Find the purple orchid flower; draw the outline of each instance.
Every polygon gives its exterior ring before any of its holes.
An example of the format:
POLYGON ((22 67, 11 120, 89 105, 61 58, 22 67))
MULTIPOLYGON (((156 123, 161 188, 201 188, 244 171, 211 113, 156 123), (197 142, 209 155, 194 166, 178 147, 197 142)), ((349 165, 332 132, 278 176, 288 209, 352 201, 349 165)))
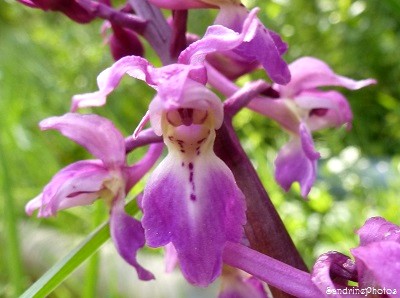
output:
MULTIPOLYGON (((118 84, 124 74, 146 81, 149 85, 157 90, 157 94, 150 104, 148 112, 139 127, 149 120, 156 135, 162 135, 169 152, 160 165, 155 169, 146 186, 141 204, 143 212, 142 224, 144 228, 147 244, 151 247, 160 247, 172 243, 175 248, 183 274, 190 283, 200 286, 207 286, 221 274, 222 264, 222 253, 227 242, 238 242, 242 239, 245 216, 245 205, 244 196, 236 184, 233 175, 229 169, 215 154, 213 150, 216 129, 221 127, 223 119, 223 105, 219 98, 205 86, 206 80, 205 68, 202 62, 210 50, 199 46, 197 51, 190 50, 185 56, 190 64, 175 64, 157 68, 150 65, 145 59, 134 56, 124 57, 100 74, 98 78, 99 91, 93 93, 74 96, 73 101, 73 108, 104 104, 107 96, 118 84)), ((253 21, 250 17, 245 33, 239 34, 228 31, 230 39, 216 44, 214 48, 233 47, 244 39, 253 21)), ((218 26, 208 30, 212 34, 221 29, 226 33, 226 28, 218 26)))
POLYGON ((65 136, 83 146, 98 159, 92 160, 79 161, 68 166, 59 171, 41 193, 26 205, 26 211, 30 216, 37 208, 39 217, 55 216, 58 210, 69 208, 81 205, 88 205, 100 197, 110 206, 110 228, 111 236, 119 254, 131 265, 136 268, 139 278, 143 280, 154 279, 153 275, 137 263, 135 255, 137 250, 145 244, 144 231, 139 221, 126 214, 124 210, 124 201, 126 194, 145 174, 153 165, 160 155, 163 147, 158 144, 152 146, 145 157, 133 166, 128 166, 126 162, 125 145, 124 138, 109 120, 96 115, 84 115, 69 113, 59 117, 53 117, 43 120, 40 124, 41 130, 55 129, 59 131, 65 136))
POLYGON ((374 217, 367 220, 363 227, 356 232, 360 238, 360 246, 350 250, 355 258, 355 261, 344 255, 337 252, 329 252, 319 257, 312 270, 312 279, 315 285, 328 297, 364 297, 368 295, 383 297, 399 297, 400 285, 400 281, 398 277, 400 276, 400 227, 380 217, 374 217), (358 282, 358 287, 351 287, 347 285, 349 280, 354 282, 358 282))
MULTIPOLYGON (((290 74, 286 62, 280 57, 287 51, 287 46, 281 39, 278 34, 268 29, 256 18, 257 28, 253 37, 231 50, 213 52, 207 59, 211 64, 231 79, 235 79, 245 73, 252 71, 261 64, 273 81, 283 85, 290 81, 290 74), (230 66, 225 69, 228 64, 230 66)), ((238 33, 242 31, 244 24, 248 18, 250 12, 238 1, 190 1, 168 0, 149 0, 154 4, 160 7, 174 9, 203 8, 217 6, 220 10, 214 24, 228 28, 238 33)), ((214 36, 208 38, 206 33, 206 36, 196 43, 204 44, 207 47, 213 47, 213 44, 216 40, 214 36)), ((224 38, 223 34, 220 38, 224 38)))
POLYGON ((324 91, 317 88, 328 86, 338 86, 353 90, 358 89, 377 82, 372 79, 357 81, 336 74, 323 62, 313 57, 303 57, 290 64, 289 68, 293 79, 285 86, 276 84, 272 87, 279 92, 279 97, 267 99, 263 98, 257 98, 250 102, 248 107, 275 120, 292 134, 291 140, 281 149, 275 162, 276 169, 275 176, 279 184, 287 191, 293 182, 298 181, 301 187, 301 193, 303 197, 307 196, 316 178, 317 164, 319 153, 315 150, 311 132, 326 128, 351 124, 352 116, 350 107, 345 97, 337 91, 324 91))

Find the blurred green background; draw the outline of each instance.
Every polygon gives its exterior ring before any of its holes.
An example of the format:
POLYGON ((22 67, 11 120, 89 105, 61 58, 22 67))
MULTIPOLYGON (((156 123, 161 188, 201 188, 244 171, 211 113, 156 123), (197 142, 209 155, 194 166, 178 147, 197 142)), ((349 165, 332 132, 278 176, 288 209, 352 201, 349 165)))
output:
MULTIPOLYGON (((343 91, 352 106, 354 117, 353 129, 349 132, 342 129, 324 131, 315 135, 317 149, 322 153, 318 180, 307 202, 300 198, 297 186, 287 193, 282 192, 273 179, 273 164, 277 151, 289 138, 276 124, 247 110, 242 111, 234 121, 243 144, 295 242, 310 267, 318 255, 329 250, 337 250, 349 255, 349 248, 357 246, 358 240, 354 232, 368 217, 380 215, 399 225, 400 161, 400 62, 400 5, 397 0, 377 1, 324 0, 320 1, 298 0, 253 1, 246 1, 248 7, 261 6, 260 17, 266 26, 279 33, 290 46, 285 58, 289 62, 306 54, 325 60, 337 73, 357 79, 377 78, 379 85, 352 92, 343 91)), ((101 201, 92 206, 60 212, 57 218, 47 219, 28 218, 24 212, 24 205, 40 192, 42 188, 60 168, 72 162, 89 156, 81 147, 53 132, 40 132, 37 124, 43 118, 68 112, 72 95, 96 90, 96 75, 113 62, 100 34, 101 20, 85 25, 78 25, 59 13, 47 13, 26 7, 11 0, 0 0, 0 210, 2 219, 0 229, 0 297, 14 297, 25 289, 59 258, 108 216, 101 201), (46 233, 55 233, 54 241, 45 237, 46 233), (50 258, 37 259, 42 252, 50 258), (43 236, 46 241, 35 241, 43 236)), ((124 78, 120 88, 111 95, 106 106, 92 111, 110 118, 126 134, 131 133, 144 113, 153 93, 144 83, 124 78)), ((67 281, 53 293, 53 297, 94 297, 100 294, 96 280, 99 257, 93 257, 80 282, 67 281)), ((190 15, 190 30, 201 36, 216 12, 193 11, 190 15)), ((126 296, 116 284, 117 275, 111 275, 103 282, 115 285, 105 297, 136 297, 131 293, 126 296)))

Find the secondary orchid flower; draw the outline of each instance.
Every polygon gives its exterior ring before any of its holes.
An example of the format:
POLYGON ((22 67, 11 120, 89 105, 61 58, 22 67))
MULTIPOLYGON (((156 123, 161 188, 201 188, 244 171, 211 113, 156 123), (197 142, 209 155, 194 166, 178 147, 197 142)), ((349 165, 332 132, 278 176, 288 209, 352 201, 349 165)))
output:
MULTIPOLYGON (((287 46, 281 39, 278 34, 268 29, 256 18, 257 27, 255 33, 251 39, 247 40, 234 49, 214 52, 208 57, 208 61, 230 78, 234 79, 243 74, 251 71, 261 64, 273 81, 282 84, 288 83, 290 79, 290 74, 286 62, 280 57, 287 51, 287 46), (229 64, 228 70, 223 69, 229 64)), ((220 0, 214 1, 210 0, 194 1, 164 0, 149 0, 154 4, 162 8, 181 9, 208 7, 213 7, 217 6, 220 10, 214 24, 230 29, 237 33, 241 32, 244 25, 250 14, 254 13, 254 9, 250 12, 242 5, 240 1, 230 0, 220 0)), ((214 43, 226 38, 222 33, 219 37, 212 36, 208 37, 207 33, 202 39, 196 42, 212 48, 214 43)), ((182 57, 179 62, 182 62, 182 57)))
POLYGON ((298 181, 301 187, 301 193, 303 197, 307 196, 316 178, 317 164, 320 154, 315 150, 311 132, 330 127, 339 127, 343 125, 351 125, 352 115, 350 107, 345 97, 337 91, 326 91, 318 89, 319 87, 334 86, 344 87, 353 91, 377 82, 371 79, 357 81, 335 74, 323 61, 310 57, 303 57, 288 65, 293 78, 288 85, 273 84, 273 88, 279 93, 279 98, 257 98, 250 102, 248 107, 277 121, 280 125, 291 133, 291 140, 281 149, 275 162, 276 169, 275 176, 279 184, 287 191, 293 182, 298 181))
POLYGON ((126 214, 124 210, 124 202, 126 194, 146 173, 150 169, 161 154, 162 146, 158 144, 152 146, 145 157, 133 166, 128 166, 126 162, 125 145, 124 138, 109 120, 96 115, 83 115, 71 113, 58 117, 53 117, 43 120, 40 124, 41 130, 55 129, 59 131, 65 136, 83 146, 98 159, 78 161, 60 170, 38 196, 31 200, 26 206, 26 211, 30 216, 37 208, 39 217, 55 216, 58 210, 69 208, 81 205, 89 205, 100 197, 110 206, 110 230, 113 241, 119 253, 128 263, 136 268, 140 279, 147 280, 154 278, 152 274, 137 263, 135 255, 137 250, 145 244, 144 231, 139 221, 126 214))
POLYGON ((367 220, 363 227, 356 232, 360 238, 360 246, 350 250, 355 258, 355 261, 344 255, 337 252, 330 252, 322 255, 318 259, 312 270, 312 279, 315 285, 328 297, 346 297, 350 294, 356 294, 352 297, 364 297, 368 295, 376 295, 388 297, 398 297, 400 288, 400 281, 398 277, 400 276, 400 227, 380 217, 375 217, 367 220), (347 285, 349 280, 354 282, 358 282, 358 287, 351 287, 347 285))

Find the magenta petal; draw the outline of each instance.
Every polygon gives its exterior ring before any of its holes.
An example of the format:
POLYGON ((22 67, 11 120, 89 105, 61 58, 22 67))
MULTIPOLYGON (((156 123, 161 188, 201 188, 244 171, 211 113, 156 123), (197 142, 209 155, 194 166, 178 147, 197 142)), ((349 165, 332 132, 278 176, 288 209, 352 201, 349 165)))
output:
POLYGON ((347 280, 357 280, 357 275, 356 266, 352 260, 348 257, 338 252, 331 251, 320 256, 313 267, 311 274, 313 283, 315 284, 322 293, 327 293, 327 289, 334 290, 338 288, 343 288, 347 286, 347 280))
POLYGON ((136 269, 139 279, 144 280, 149 280, 154 279, 153 274, 140 266, 136 260, 136 254, 139 249, 144 246, 145 242, 143 227, 139 221, 126 214, 124 210, 123 199, 118 198, 116 204, 111 208, 110 229, 111 237, 118 252, 122 256, 124 260, 136 269))
POLYGON ((279 151, 277 159, 275 161, 275 178, 282 188, 288 191, 292 184, 297 181, 300 183, 302 197, 307 196, 315 180, 317 163, 316 161, 319 157, 319 153, 315 151, 312 139, 307 129, 306 129, 302 123, 299 130, 299 136, 293 136, 292 140, 288 143, 279 151))
POLYGON ((350 128, 353 117, 350 106, 345 97, 340 93, 336 91, 323 91, 315 90, 313 91, 305 91, 300 93, 294 100, 297 105, 304 110, 309 112, 309 116, 307 120, 307 125, 310 129, 312 131, 333 127, 339 127, 342 125, 347 124, 350 128), (312 113, 317 110, 324 110, 325 112, 321 115, 312 113))
POLYGON ((195 8, 206 8, 213 7, 213 6, 198 0, 183 0, 185 1, 179 0, 149 0, 149 2, 160 8, 169 9, 179 10, 195 8))
POLYGON ((179 63, 196 65, 194 64, 202 64, 207 54, 215 52, 226 51, 234 49, 244 42, 250 41, 256 33, 258 22, 256 18, 256 14, 259 10, 253 9, 249 14, 243 25, 242 31, 240 34, 232 30, 220 25, 209 26, 203 38, 198 41, 193 43, 181 53, 178 59, 179 63))
POLYGON ((64 168, 57 173, 46 187, 44 188, 43 193, 29 202, 26 207, 26 211, 30 216, 35 209, 39 209, 39 212, 38 216, 43 217, 51 216, 56 214, 58 210, 80 205, 86 205, 91 203, 99 196, 97 192, 102 189, 104 180, 108 178, 109 174, 100 161, 92 160, 94 161, 82 161, 74 163, 64 168))
MULTIPOLYGON (((379 241, 381 242, 376 242, 350 250, 355 257, 359 275, 361 276, 360 282, 362 286, 374 286, 378 285, 382 288, 393 289, 400 289, 400 243, 393 241, 379 241)), ((397 295, 388 295, 391 297, 398 297, 398 292, 397 295)))
POLYGON ((101 106, 105 104, 107 95, 111 93, 119 84, 122 78, 126 73, 135 78, 146 81, 150 85, 152 85, 152 81, 148 73, 148 67, 150 65, 146 59, 136 56, 126 56, 117 61, 110 67, 101 72, 97 78, 97 82, 99 90, 93 93, 81 94, 73 96, 71 110, 73 112, 79 108, 86 107, 101 106))
POLYGON ((289 68, 292 78, 289 84, 280 87, 281 96, 291 98, 296 95, 301 91, 309 89, 314 89, 318 87, 329 86, 340 86, 352 90, 359 89, 368 85, 377 83, 374 79, 369 79, 357 81, 343 76, 336 75, 326 63, 313 57, 302 57, 290 64, 289 68))
POLYGON ((177 252, 182 271, 187 280, 193 284, 200 286, 207 286, 220 275, 222 264, 222 252, 227 241, 240 242, 243 232, 243 225, 245 221, 245 207, 243 195, 236 185, 232 174, 225 164, 212 152, 204 157, 188 164, 181 160, 175 155, 169 154, 153 173, 145 189, 142 203, 144 216, 142 221, 148 245, 152 247, 160 247, 172 242, 177 252))
POLYGON ((400 243, 400 227, 388 221, 381 217, 373 217, 368 219, 365 223, 357 232, 360 238, 360 246, 364 246, 374 242, 385 240, 389 240, 394 241, 400 243))
POLYGON ((291 75, 288 67, 285 61, 281 57, 282 51, 286 50, 287 46, 279 37, 277 34, 267 29, 260 23, 255 37, 250 41, 241 45, 234 50, 234 52, 245 58, 250 62, 254 61, 258 61, 263 67, 274 82, 284 85, 290 81, 291 75))
POLYGON ((125 164, 125 142, 123 137, 120 132, 116 129, 112 122, 106 119, 96 115, 84 115, 72 113, 68 113, 59 117, 50 117, 40 122, 40 126, 42 130, 55 129, 59 131, 64 135, 87 149, 92 154, 96 157, 102 160, 107 167, 120 166, 125 164))

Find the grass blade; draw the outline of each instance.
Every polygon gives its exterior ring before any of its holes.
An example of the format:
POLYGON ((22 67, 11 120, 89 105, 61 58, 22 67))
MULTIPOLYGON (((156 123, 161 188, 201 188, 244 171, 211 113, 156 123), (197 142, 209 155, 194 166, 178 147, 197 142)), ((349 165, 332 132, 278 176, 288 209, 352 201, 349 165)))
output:
MULTIPOLYGON (((92 255, 110 238, 109 227, 109 223, 106 222, 102 224, 88 236, 75 248, 51 268, 38 280, 28 289, 24 292, 20 298, 29 298, 33 297, 38 298, 45 297, 55 289, 60 284, 77 268, 92 255)), ((134 199, 127 204, 126 209, 128 213, 132 215, 139 212, 134 199)))

